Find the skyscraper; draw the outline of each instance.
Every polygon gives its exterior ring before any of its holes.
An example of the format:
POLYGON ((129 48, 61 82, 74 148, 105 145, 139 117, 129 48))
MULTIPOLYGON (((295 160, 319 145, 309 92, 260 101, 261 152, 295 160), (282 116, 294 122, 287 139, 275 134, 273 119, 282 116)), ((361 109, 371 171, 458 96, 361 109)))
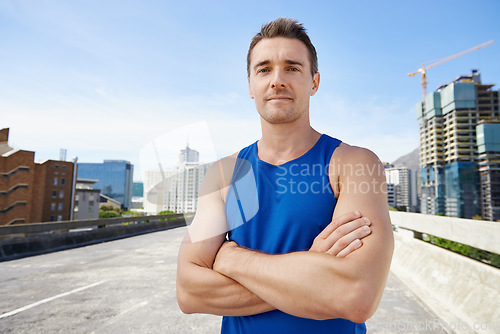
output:
POLYGON ((191 163, 194 162, 199 162, 199 152, 190 148, 188 143, 185 148, 184 150, 183 148, 179 154, 179 162, 191 163))
POLYGON ((479 174, 481 189, 481 214, 484 219, 494 221, 500 220, 500 121, 483 121, 478 124, 476 129, 477 137, 479 174))
POLYGON ((144 191, 144 208, 146 212, 155 213, 166 210, 181 213, 195 212, 197 208, 197 201, 201 184, 210 164, 203 164, 199 162, 199 152, 186 146, 179 154, 179 160, 174 168, 159 170, 150 169, 145 172, 144 191))
POLYGON ((403 209, 407 211, 411 211, 412 202, 411 179, 411 170, 405 167, 389 167, 385 169, 386 176, 386 180, 388 187, 388 201, 389 205, 399 209, 403 209))
POLYGON ((93 179, 98 181, 94 186, 95 189, 100 189, 101 193, 121 203, 123 209, 127 209, 131 207, 132 192, 133 186, 133 166, 129 161, 119 160, 104 160, 103 163, 78 163, 78 179, 93 179))
POLYGON ((417 105, 417 117, 420 129, 420 158, 421 212, 431 214, 443 214, 448 216, 469 218, 481 213, 479 177, 477 161, 478 155, 476 140, 476 125, 481 121, 486 121, 498 119, 499 113, 498 91, 492 90, 493 84, 482 84, 479 72, 473 69, 472 74, 460 76, 448 84, 440 86, 437 90, 427 95, 425 100, 417 105))

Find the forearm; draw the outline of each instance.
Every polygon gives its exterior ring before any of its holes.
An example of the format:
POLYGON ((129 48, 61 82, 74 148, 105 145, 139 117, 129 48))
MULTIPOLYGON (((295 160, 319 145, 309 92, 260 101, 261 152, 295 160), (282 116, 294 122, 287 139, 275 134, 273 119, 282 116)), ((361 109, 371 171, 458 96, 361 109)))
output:
POLYGON ((358 298, 360 291, 364 288, 359 275, 348 268, 345 259, 337 258, 330 255, 314 252, 300 252, 278 255, 264 254, 235 246, 228 249, 217 258, 214 269, 235 280, 264 300, 278 309, 289 314, 302 317, 316 319, 343 318, 355 320, 359 318, 356 313, 356 303, 362 303, 358 298))
POLYGON ((273 310, 274 308, 243 286, 237 282, 211 269, 192 263, 183 265, 185 267, 178 271, 177 288, 177 297, 180 308, 185 313, 202 313, 226 316, 242 316, 251 315, 273 310))

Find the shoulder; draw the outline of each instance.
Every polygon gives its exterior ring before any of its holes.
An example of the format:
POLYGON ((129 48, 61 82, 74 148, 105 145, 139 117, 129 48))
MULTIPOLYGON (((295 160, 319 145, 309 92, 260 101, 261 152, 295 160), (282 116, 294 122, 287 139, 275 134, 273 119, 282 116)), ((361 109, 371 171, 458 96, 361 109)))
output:
POLYGON ((234 169, 238 156, 239 151, 233 154, 220 159, 212 163, 208 169, 204 177, 203 182, 201 186, 199 195, 200 197, 204 195, 218 193, 224 201, 227 194, 228 188, 231 182, 234 169))
POLYGON ((332 155, 332 162, 335 162, 339 164, 367 163, 370 164, 381 164, 380 160, 376 154, 370 150, 366 148, 355 146, 350 145, 346 143, 342 142, 337 148, 332 155))
POLYGON ((236 163, 239 151, 233 154, 222 158, 212 163, 208 169, 204 180, 205 183, 209 183, 213 185, 217 184, 217 188, 221 189, 230 183, 232 175, 233 170, 236 163))
POLYGON ((340 181, 344 178, 360 177, 364 178, 369 177, 379 177, 385 174, 385 170, 383 165, 377 155, 369 149, 350 145, 342 142, 332 155, 330 163, 330 179, 340 181))

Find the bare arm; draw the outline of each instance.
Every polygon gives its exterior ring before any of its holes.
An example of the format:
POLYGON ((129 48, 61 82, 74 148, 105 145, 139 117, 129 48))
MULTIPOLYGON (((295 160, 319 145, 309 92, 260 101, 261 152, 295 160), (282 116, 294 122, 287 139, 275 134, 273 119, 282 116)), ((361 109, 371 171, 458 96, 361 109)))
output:
POLYGON ((255 314, 264 312, 274 309, 261 299, 237 282, 212 270, 210 262, 222 242, 217 238, 198 243, 191 243, 187 235, 179 253, 179 258, 177 278, 177 297, 180 308, 185 313, 203 313, 228 316, 241 316, 255 314), (208 257, 204 259, 197 254, 204 254, 208 257))
MULTIPOLYGON (((240 316, 254 314, 274 309, 261 299, 237 282, 213 270, 212 268, 216 254, 225 240, 227 230, 222 193, 223 188, 219 166, 217 163, 211 166, 204 179, 198 202, 198 209, 192 224, 181 245, 178 256, 177 279, 177 286, 176 290, 178 303, 183 313, 204 313, 229 316, 240 316)), ((224 162, 234 166, 230 158, 224 162)))
POLYGON ((343 318, 358 322, 364 322, 374 313, 382 295, 387 277, 393 250, 393 237, 387 207, 385 189, 385 177, 383 168, 374 154, 366 150, 351 147, 344 145, 342 150, 339 146, 339 163, 352 165, 351 173, 341 174, 338 180, 340 190, 334 218, 339 217, 350 211, 357 210, 371 221, 371 234, 363 240, 363 247, 343 258, 335 257, 325 253, 313 252, 299 252, 280 255, 263 254, 239 247, 234 243, 225 243, 219 251, 214 266, 215 270, 237 281, 271 305, 287 313, 298 316, 316 319, 343 318), (356 172, 355 166, 364 168, 364 172, 356 172))

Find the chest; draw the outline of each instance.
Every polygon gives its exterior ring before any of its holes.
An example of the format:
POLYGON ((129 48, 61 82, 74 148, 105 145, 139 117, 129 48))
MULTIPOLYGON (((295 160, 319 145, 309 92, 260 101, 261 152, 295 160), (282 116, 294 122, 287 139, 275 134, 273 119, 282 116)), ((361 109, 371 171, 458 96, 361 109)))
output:
POLYGON ((254 166, 253 178, 246 175, 237 177, 238 181, 232 184, 227 196, 226 205, 226 212, 229 225, 234 227, 230 233, 230 238, 242 246, 271 253, 283 253, 308 249, 317 235, 330 223, 336 203, 335 197, 324 164, 315 166, 303 164, 277 168, 271 168, 267 166, 254 166))

